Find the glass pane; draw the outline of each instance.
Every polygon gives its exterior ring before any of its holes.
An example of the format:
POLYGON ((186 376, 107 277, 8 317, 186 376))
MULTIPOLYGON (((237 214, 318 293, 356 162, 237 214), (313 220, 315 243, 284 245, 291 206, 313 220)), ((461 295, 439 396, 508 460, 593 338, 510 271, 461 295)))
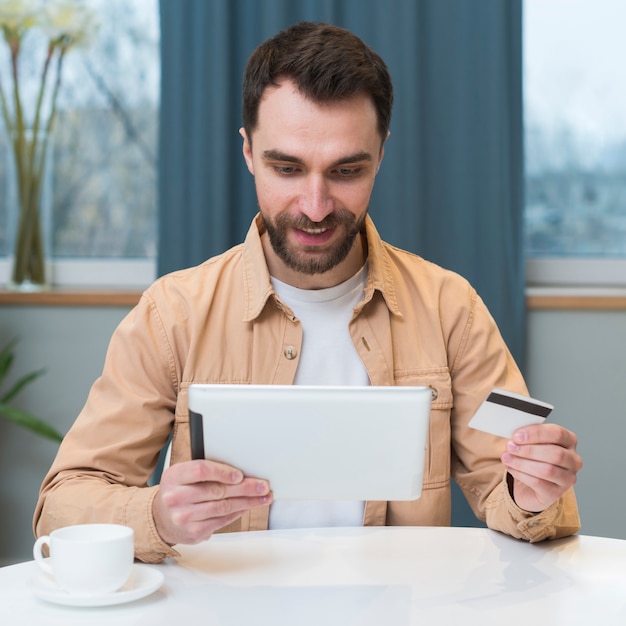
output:
POLYGON ((524 0, 524 65, 526 168, 526 254, 530 257, 626 257, 626 75, 623 67, 626 56, 626 40, 623 35, 623 26, 626 21, 626 3, 621 0, 524 0))
MULTIPOLYGON (((157 139, 160 69, 158 0, 85 0, 85 5, 94 10, 99 26, 94 37, 83 47, 69 50, 64 60, 53 133, 53 255, 59 257, 156 258, 157 139)), ((28 120, 32 119, 47 42, 39 31, 33 29, 25 35, 19 58, 22 96, 28 120)), ((12 94, 7 43, 1 41, 0 75, 5 93, 12 94)), ((6 254, 6 196, 0 192, 0 254, 6 254)), ((0 188, 4 189, 6 150, 0 159, 0 188)))

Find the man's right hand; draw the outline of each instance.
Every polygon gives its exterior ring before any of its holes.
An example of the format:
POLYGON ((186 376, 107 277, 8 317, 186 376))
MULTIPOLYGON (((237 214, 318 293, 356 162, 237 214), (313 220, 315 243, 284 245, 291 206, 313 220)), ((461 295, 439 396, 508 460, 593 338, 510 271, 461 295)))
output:
POLYGON ((217 530, 231 523, 253 508, 270 504, 272 500, 269 483, 265 480, 247 477, 238 469, 222 463, 208 460, 194 460, 173 465, 163 472, 158 493, 153 502, 153 515, 156 527, 163 541, 171 545, 180 544, 195 544, 207 539, 217 530))

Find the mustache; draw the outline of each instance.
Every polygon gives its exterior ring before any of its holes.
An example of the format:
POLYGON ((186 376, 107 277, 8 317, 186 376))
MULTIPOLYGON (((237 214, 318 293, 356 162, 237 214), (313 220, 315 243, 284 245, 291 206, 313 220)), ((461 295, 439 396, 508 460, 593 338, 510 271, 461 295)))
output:
POLYGON ((279 228, 290 227, 302 230, 307 229, 312 229, 321 228, 328 229, 343 225, 351 225, 354 221, 354 217, 348 210, 340 210, 327 216, 322 220, 318 222, 314 221, 303 215, 294 218, 288 215, 281 215, 276 218, 276 224, 279 228))

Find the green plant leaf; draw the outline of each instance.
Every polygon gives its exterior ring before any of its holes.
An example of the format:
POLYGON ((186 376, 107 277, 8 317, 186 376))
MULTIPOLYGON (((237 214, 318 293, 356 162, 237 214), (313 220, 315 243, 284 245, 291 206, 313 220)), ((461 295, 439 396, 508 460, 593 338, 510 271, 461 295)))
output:
MULTIPOLYGON (((62 442, 63 436, 56 429, 44 421, 25 411, 8 404, 22 389, 44 373, 44 368, 20 377, 7 391, 3 391, 0 396, 0 416, 37 434, 57 442, 62 442)), ((18 339, 12 339, 0 351, 0 388, 4 382, 15 358, 14 349, 18 339)))
POLYGON ((62 442, 63 436, 57 430, 45 422, 25 411, 0 403, 0 414, 11 421, 40 435, 57 442, 62 442))
POLYGON ((14 397, 27 385, 35 379, 39 377, 45 373, 45 369, 41 369, 26 375, 21 378, 5 393, 0 397, 0 402, 7 403, 14 397))
POLYGON ((17 341, 18 340, 14 339, 4 346, 0 352, 0 382, 4 379, 10 369, 12 365, 14 360, 14 356, 13 349, 17 341))

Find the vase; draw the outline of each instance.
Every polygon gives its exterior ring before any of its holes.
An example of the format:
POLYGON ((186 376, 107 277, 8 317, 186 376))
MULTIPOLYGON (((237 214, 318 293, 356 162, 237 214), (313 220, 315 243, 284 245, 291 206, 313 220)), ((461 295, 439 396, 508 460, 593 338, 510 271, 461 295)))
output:
POLYGON ((21 137, 14 135, 9 143, 7 166, 7 229, 10 259, 10 270, 8 288, 21 291, 38 291, 47 289, 51 286, 52 190, 52 141, 48 134, 40 132, 35 136, 28 128, 21 137))

